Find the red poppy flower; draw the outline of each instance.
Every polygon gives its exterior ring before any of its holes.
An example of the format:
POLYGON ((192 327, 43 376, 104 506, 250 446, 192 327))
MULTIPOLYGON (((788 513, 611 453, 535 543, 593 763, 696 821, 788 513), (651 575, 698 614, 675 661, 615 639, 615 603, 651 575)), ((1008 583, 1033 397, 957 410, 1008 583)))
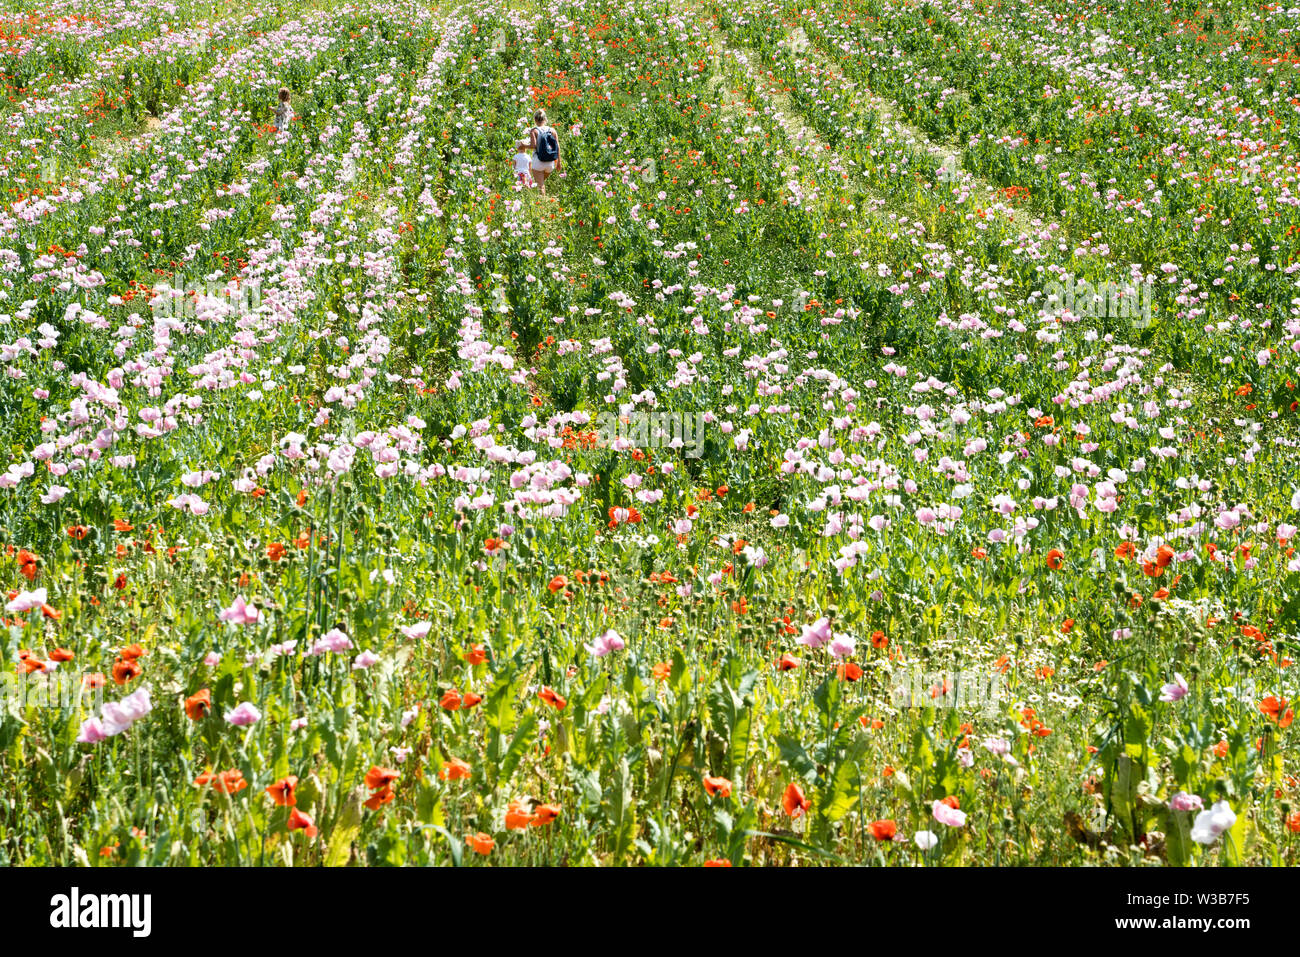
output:
POLYGON ((304 813, 295 807, 291 811, 287 823, 288 831, 303 830, 307 838, 316 838, 318 830, 312 817, 304 813))
POLYGON ((471 765, 459 758, 451 757, 439 771, 439 778, 451 781, 469 778, 472 773, 471 765))
POLYGON ((120 686, 125 684, 142 673, 142 666, 134 659, 119 657, 115 661, 112 668, 112 677, 115 683, 120 686))
POLYGON ((1294 719, 1294 711, 1287 707, 1288 703, 1287 699, 1269 695, 1259 705, 1259 711, 1276 723, 1281 730, 1290 726, 1294 719))
POLYGON ((567 705, 567 699, 555 692, 550 687, 543 687, 538 694, 539 699, 555 708, 557 710, 563 710, 567 705))
POLYGON ((233 794, 248 787, 248 782, 243 778, 242 771, 238 769, 232 769, 218 773, 206 772, 198 776, 194 783, 199 786, 211 784, 216 792, 226 794, 233 794))
POLYGON ((279 806, 291 807, 296 805, 296 789, 298 782, 297 776, 289 775, 270 785, 264 790, 270 795, 275 804, 279 806))
POLYGON ((878 841, 889 841, 894 838, 897 832, 896 822, 890 819, 876 820, 869 825, 869 829, 873 837, 878 841))
POLYGON ((540 804, 536 806, 530 825, 535 827, 549 824, 561 815, 562 809, 556 805, 548 804, 540 804))
POLYGON ((804 813, 810 808, 810 804, 802 788, 797 783, 790 783, 783 794, 782 803, 785 812, 792 817, 797 817, 804 813))
POLYGON ((364 780, 366 786, 372 790, 388 787, 401 776, 399 772, 393 769, 376 766, 372 766, 366 774, 364 780))
POLYGON ((725 798, 730 796, 732 792, 732 782, 728 779, 723 777, 705 776, 702 783, 706 792, 709 796, 719 796, 725 798))
POLYGON ((507 830, 521 830, 527 828, 534 818, 533 814, 524 808, 523 804, 517 800, 511 802, 507 809, 504 822, 507 830))
POLYGON ((185 710, 187 715, 191 720, 198 721, 206 717, 211 713, 212 707, 211 690, 205 688, 188 697, 185 702, 185 710))

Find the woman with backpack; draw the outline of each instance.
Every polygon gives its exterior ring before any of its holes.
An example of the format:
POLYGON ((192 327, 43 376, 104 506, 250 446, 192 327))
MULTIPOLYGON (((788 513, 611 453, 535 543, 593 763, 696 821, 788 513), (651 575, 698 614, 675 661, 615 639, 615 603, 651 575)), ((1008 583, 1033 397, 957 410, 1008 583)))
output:
POLYGON ((529 130, 529 144, 533 152, 531 163, 532 174, 540 189, 542 195, 545 196, 545 182, 550 174, 561 169, 560 151, 556 131, 548 125, 545 111, 539 108, 533 116, 535 126, 529 130))

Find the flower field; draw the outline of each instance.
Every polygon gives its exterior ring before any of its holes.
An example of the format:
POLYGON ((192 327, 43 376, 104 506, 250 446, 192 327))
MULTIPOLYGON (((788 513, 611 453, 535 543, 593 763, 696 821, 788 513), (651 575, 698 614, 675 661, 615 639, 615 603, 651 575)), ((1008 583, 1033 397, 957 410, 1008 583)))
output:
POLYGON ((1300 865, 1300 387, 1300 11, 1270 3, 834 0, 808 7, 775 1, 304 0, 275 5, 15 0, 0 20, 0 588, 0 865, 1147 865, 1300 865), (557 130, 564 163, 542 194, 513 175, 512 153, 540 107, 557 130), (293 122, 273 125, 279 88, 290 89, 293 122))

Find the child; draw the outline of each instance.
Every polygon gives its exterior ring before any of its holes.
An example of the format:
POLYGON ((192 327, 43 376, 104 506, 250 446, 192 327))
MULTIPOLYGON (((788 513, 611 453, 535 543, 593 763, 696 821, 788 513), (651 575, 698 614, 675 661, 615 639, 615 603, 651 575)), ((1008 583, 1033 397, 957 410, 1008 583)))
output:
POLYGON ((277 132, 285 132, 288 128, 294 115, 290 102, 290 92, 288 88, 282 87, 279 91, 274 123, 277 132))
POLYGON ((521 188, 528 186, 530 169, 531 157, 529 152, 530 140, 524 139, 517 142, 517 149, 514 159, 514 169, 516 176, 516 181, 521 188))

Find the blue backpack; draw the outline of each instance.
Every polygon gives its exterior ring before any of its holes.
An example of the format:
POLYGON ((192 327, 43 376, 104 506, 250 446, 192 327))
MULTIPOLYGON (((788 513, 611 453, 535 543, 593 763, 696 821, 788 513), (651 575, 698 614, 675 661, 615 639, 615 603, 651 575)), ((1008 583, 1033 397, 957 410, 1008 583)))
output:
POLYGON ((549 127, 538 127, 537 131, 536 146, 536 154, 539 161, 548 162, 556 160, 559 155, 558 141, 553 129, 549 127))

